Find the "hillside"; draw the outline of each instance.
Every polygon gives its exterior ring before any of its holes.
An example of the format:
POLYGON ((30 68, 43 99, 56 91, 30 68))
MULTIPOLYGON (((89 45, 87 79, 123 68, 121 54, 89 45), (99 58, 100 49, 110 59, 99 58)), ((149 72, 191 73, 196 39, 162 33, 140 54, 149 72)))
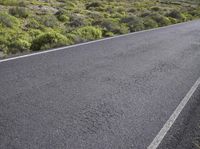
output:
POLYGON ((90 0, 76 0, 72 1, 68 0, 25 0, 21 1, 15 0, 0 0, 0 56, 4 57, 11 54, 15 54, 25 52, 44 50, 57 47, 79 43, 111 36, 133 32, 141 30, 159 27, 186 21, 196 19, 200 17, 200 6, 198 0, 120 0, 104 0, 100 1, 90 0))

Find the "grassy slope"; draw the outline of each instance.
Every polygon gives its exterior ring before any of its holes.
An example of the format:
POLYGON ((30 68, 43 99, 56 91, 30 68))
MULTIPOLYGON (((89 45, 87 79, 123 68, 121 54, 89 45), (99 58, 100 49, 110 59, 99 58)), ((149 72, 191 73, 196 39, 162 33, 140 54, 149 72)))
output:
POLYGON ((198 0, 101 0, 103 1, 87 0, 25 0, 21 1, 15 0, 0 0, 0 56, 3 52, 4 56, 21 52, 41 50, 87 41, 131 32, 168 25, 189 20, 195 19, 200 17, 200 6, 198 0))

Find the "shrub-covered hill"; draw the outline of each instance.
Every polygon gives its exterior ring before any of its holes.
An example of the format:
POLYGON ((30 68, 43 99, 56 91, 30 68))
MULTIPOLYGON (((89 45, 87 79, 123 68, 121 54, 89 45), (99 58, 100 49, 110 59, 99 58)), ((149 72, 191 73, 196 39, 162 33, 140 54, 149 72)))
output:
POLYGON ((159 27, 190 20, 195 19, 200 17, 200 6, 198 0, 72 0, 14 0, 0 0, 0 54, 5 56, 22 52, 44 50, 57 47, 98 39, 103 37, 107 37, 147 29, 159 27))

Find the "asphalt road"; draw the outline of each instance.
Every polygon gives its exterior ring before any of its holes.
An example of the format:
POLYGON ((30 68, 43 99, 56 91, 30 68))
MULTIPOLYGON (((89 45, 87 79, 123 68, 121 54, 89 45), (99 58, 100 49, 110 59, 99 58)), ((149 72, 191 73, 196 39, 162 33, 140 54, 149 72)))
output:
POLYGON ((5 149, 144 149, 149 145, 180 102, 200 75, 200 20, 160 29, 126 36, 52 52, 0 63, 0 148, 5 149))

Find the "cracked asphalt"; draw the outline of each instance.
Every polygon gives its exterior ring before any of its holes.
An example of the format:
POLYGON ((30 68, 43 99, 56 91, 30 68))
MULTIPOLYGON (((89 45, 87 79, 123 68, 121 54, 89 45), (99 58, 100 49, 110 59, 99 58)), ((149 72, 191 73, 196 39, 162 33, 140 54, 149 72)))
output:
POLYGON ((5 149, 144 149, 149 145, 180 102, 200 75, 200 21, 194 21, 169 27, 125 36, 61 50, 0 63, 0 148, 5 149))

